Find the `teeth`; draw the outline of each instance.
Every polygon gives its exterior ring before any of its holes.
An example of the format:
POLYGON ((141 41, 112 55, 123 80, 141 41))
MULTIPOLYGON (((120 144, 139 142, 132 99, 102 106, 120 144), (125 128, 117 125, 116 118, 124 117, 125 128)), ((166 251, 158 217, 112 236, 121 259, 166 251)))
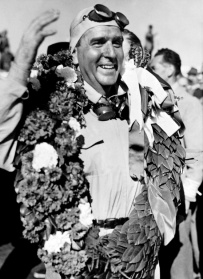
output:
POLYGON ((107 65, 102 65, 100 66, 104 69, 113 69, 114 67, 115 66, 107 65))

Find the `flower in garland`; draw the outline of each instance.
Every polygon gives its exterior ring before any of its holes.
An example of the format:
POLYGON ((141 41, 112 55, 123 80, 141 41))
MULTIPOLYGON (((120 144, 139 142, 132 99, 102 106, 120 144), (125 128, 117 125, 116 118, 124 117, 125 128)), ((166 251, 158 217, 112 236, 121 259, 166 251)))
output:
POLYGON ((24 125, 21 130, 18 140, 23 143, 27 145, 35 145, 38 141, 42 139, 47 140, 53 135, 54 127, 56 123, 56 121, 52 118, 50 116, 49 112, 48 112, 44 110, 36 109, 29 114, 26 119, 24 125))
POLYGON ((40 171, 43 168, 51 168, 56 167, 58 160, 58 155, 56 151, 53 147, 53 146, 45 142, 39 144, 37 144, 33 152, 33 157, 32 166, 36 171, 40 171))
POLYGON ((65 231, 63 234, 61 231, 57 231, 53 236, 52 234, 48 237, 50 238, 46 241, 45 241, 43 249, 47 251, 49 254, 54 253, 60 252, 60 250, 64 245, 66 243, 70 245, 71 245, 70 235, 69 231, 65 231))
POLYGON ((69 125, 75 132, 75 137, 78 137, 81 133, 81 128, 80 124, 75 118, 71 117, 68 123, 69 123, 69 125))
POLYGON ((90 203, 86 202, 83 202, 85 201, 81 199, 82 202, 80 202, 79 206, 78 206, 81 212, 80 215, 80 219, 79 219, 82 224, 87 227, 90 227, 92 225, 94 217, 93 216, 91 208, 90 203))
POLYGON ((75 85, 74 84, 77 80, 77 75, 75 71, 71 67, 67 66, 68 67, 63 67, 63 65, 59 65, 56 69, 56 73, 60 76, 63 77, 66 82, 67 85, 71 87, 75 88, 75 85))
POLYGON ((30 78, 37 78, 39 72, 38 69, 32 69, 30 74, 30 78))

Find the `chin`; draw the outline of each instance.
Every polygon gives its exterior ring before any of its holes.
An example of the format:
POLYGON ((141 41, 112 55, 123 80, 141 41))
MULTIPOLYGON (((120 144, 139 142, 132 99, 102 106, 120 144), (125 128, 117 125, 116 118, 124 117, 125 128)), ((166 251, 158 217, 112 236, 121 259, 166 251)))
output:
POLYGON ((111 86, 115 84, 117 82, 118 78, 119 77, 115 77, 113 78, 103 79, 98 82, 103 86, 111 86))

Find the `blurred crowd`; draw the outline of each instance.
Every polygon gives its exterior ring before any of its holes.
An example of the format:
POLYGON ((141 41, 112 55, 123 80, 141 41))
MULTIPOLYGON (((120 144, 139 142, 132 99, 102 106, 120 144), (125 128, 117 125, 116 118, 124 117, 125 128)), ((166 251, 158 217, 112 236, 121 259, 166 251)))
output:
POLYGON ((192 68, 188 71, 187 76, 180 75, 179 79, 179 83, 183 86, 188 93, 199 99, 202 104, 203 104, 203 72, 198 72, 197 68, 191 67, 192 68))

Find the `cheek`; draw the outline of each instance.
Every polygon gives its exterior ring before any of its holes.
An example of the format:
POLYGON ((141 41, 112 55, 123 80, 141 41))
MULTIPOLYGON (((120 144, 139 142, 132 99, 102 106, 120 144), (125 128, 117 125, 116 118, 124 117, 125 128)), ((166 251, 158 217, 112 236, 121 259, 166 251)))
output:
POLYGON ((100 53, 99 55, 98 51, 94 51, 90 50, 91 51, 85 50, 87 51, 82 52, 79 58, 78 59, 80 64, 81 64, 83 68, 88 70, 89 69, 95 68, 97 63, 98 60, 99 62, 100 53))
POLYGON ((118 62, 118 66, 121 66, 123 62, 124 58, 124 52, 122 48, 121 48, 117 50, 117 56, 118 62))
POLYGON ((163 77, 164 73, 163 69, 160 67, 159 66, 155 67, 155 70, 154 70, 156 73, 162 77, 163 77))
POLYGON ((164 69, 162 69, 162 75, 165 80, 168 78, 168 74, 166 70, 164 69))

